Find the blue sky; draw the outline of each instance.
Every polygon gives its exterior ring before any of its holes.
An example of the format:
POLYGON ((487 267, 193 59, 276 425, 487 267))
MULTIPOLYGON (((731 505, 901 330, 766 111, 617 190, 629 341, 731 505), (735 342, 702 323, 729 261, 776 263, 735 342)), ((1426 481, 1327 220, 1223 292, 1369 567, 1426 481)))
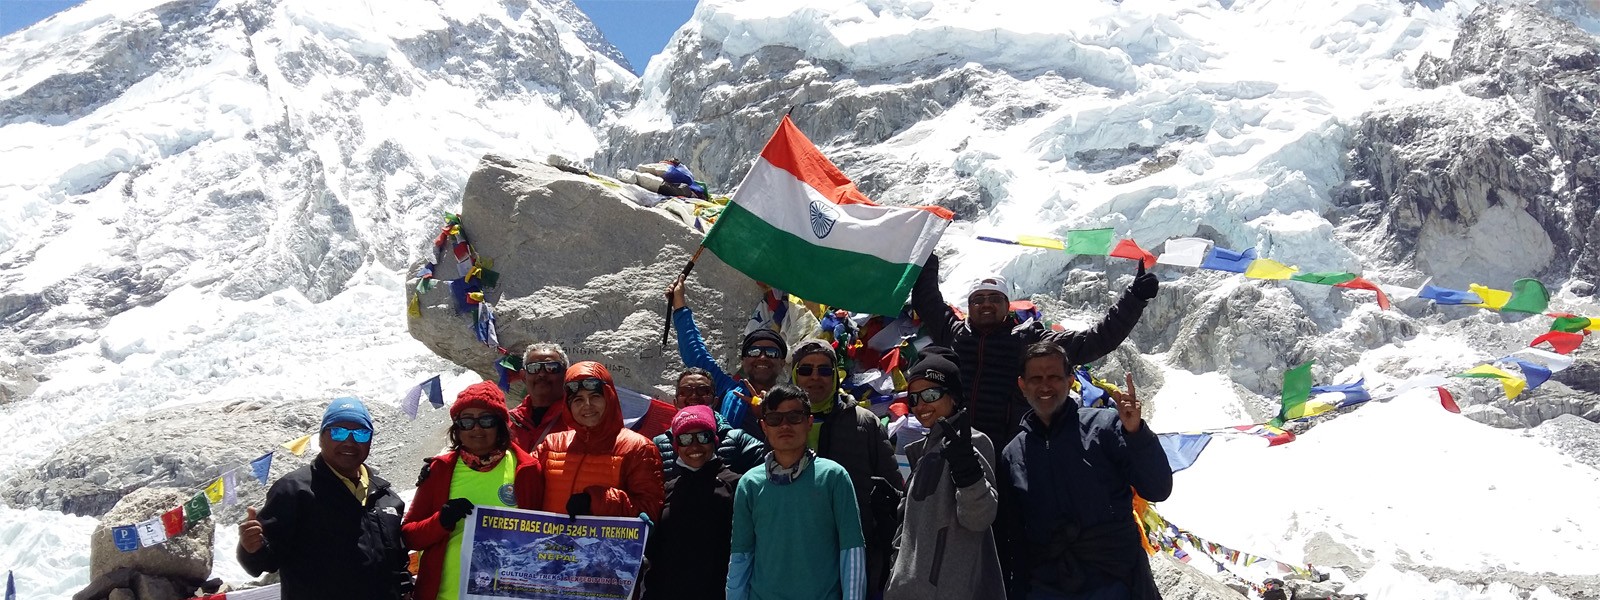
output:
MULTIPOLYGON (((619 48, 638 72, 642 72, 650 57, 661 51, 674 31, 689 19, 696 4, 695 0, 575 0, 576 4, 591 18, 610 41, 619 48)), ((80 0, 0 0, 0 35, 8 34, 26 27, 62 10, 78 4, 80 0)))

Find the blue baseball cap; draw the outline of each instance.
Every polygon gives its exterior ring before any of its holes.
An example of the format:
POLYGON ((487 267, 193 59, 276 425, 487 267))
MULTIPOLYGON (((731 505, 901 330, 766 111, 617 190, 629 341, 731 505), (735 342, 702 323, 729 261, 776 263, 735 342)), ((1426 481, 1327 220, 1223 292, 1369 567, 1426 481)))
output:
POLYGON ((321 423, 321 430, 325 430, 333 424, 341 422, 351 422, 358 423, 367 429, 373 429, 372 419, 367 409, 361 401, 354 397, 342 397, 334 400, 325 411, 321 423))

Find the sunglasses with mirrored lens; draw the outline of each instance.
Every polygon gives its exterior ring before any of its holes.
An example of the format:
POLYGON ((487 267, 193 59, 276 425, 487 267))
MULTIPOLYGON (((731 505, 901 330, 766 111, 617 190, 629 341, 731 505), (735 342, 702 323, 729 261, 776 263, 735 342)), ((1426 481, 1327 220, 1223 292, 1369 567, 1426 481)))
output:
POLYGON ((373 431, 369 429, 350 429, 336 426, 328 429, 330 439, 335 442, 343 442, 352 438, 357 443, 369 443, 372 437, 373 431))
POLYGON ((685 386, 677 388, 677 395, 685 397, 698 397, 703 396, 708 397, 713 395, 715 389, 711 386, 685 386))
POLYGON ((914 407, 921 403, 930 403, 938 401, 947 395, 946 388, 942 387, 933 387, 921 391, 908 393, 908 406, 914 407))
POLYGON ((969 298, 969 304, 1007 304, 1007 300, 1006 296, 995 294, 985 294, 981 295, 976 295, 969 298))
POLYGON ((803 411, 791 411, 789 412, 769 412, 762 414, 761 420, 769 426, 794 425, 801 424, 810 414, 803 411))
POLYGON ((527 373, 534 374, 542 372, 547 373, 559 373, 565 371, 565 367, 561 362, 551 361, 546 362, 537 362, 525 364, 524 368, 527 373))
POLYGON ((755 357, 764 356, 767 358, 779 358, 781 353, 779 348, 768 346, 752 346, 744 351, 744 357, 755 357))
POLYGON ((711 444, 713 440, 713 434, 708 431, 693 432, 676 434, 675 438, 678 446, 687 446, 693 444, 703 444, 701 445, 711 444))
POLYGON ((580 389, 596 392, 601 391, 604 387, 604 382, 597 378, 588 378, 575 381, 570 381, 565 384, 569 394, 574 394, 578 393, 580 389))
POLYGON ((834 367, 830 365, 823 365, 814 367, 811 365, 801 365, 794 368, 795 374, 801 376, 812 376, 814 372, 817 376, 832 376, 835 372, 834 367))
POLYGON ((463 417, 455 419, 454 423, 457 428, 461 430, 470 430, 476 427, 486 429, 495 428, 498 424, 500 419, 496 416, 487 414, 476 417, 463 417))

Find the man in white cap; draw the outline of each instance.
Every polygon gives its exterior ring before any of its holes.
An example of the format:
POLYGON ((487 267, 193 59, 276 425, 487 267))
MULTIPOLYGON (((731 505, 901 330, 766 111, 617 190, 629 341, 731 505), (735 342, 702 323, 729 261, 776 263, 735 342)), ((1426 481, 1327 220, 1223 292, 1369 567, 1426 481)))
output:
POLYGON ((967 319, 959 318, 939 291, 939 260, 934 254, 924 267, 912 293, 912 304, 936 345, 952 348, 957 353, 975 428, 990 437, 996 447, 1003 447, 1019 430, 1022 416, 1029 408, 1014 382, 1021 373, 1021 358, 1027 346, 1040 341, 1054 342, 1066 352, 1070 365, 1083 365, 1100 358, 1117 348, 1133 329, 1146 305, 1158 293, 1157 277, 1144 271, 1142 263, 1133 282, 1100 323, 1085 331, 1049 331, 1039 322, 1019 323, 1009 308, 1011 291, 1004 276, 992 275, 981 279, 968 296, 967 319))

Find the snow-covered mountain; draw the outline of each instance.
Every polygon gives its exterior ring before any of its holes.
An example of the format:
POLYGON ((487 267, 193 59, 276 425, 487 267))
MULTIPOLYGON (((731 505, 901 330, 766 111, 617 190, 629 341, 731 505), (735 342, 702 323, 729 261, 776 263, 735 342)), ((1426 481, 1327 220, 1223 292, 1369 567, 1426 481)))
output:
MULTIPOLYGON (((94 0, 0 40, 0 371, 0 429, 11 438, 0 471, 0 569, 16 567, 26 597, 65 597, 82 585, 87 544, 85 519, 54 511, 100 514, 128 486, 201 484, 217 459, 164 435, 157 449, 126 433, 133 427, 197 427, 235 411, 183 410, 184 406, 304 407, 344 393, 391 405, 417 378, 454 368, 405 335, 402 271, 422 250, 482 153, 589 160, 601 172, 676 155, 719 190, 731 190, 785 111, 872 197, 891 204, 945 204, 967 223, 945 237, 945 293, 955 299, 980 275, 997 270, 1068 322, 1090 322, 1132 273, 1127 264, 978 242, 971 235, 1057 235, 1069 228, 1108 226, 1150 248, 1170 237, 1197 235, 1316 271, 1357 271, 1387 284, 1501 285, 1532 275, 1561 290, 1555 307, 1596 315, 1597 193, 1597 8, 1593 2, 1142 0, 1058 3, 900 0, 704 1, 640 79, 570 1, 94 0), (97 435, 117 442, 76 459, 61 450, 92 447, 97 435)), ((1591 597, 1600 587, 1600 513, 1590 501, 1600 490, 1600 364, 1584 349, 1578 365, 1513 403, 1488 386, 1461 390, 1471 421, 1415 394, 1339 417, 1286 446, 1266 449, 1258 439, 1217 440, 1161 509, 1169 518, 1216 542, 1289 561, 1341 566, 1371 598, 1511 598, 1545 583, 1544 597, 1591 597)), ((1411 301, 1381 312, 1362 294, 1163 268, 1164 287, 1118 365, 1151 380, 1154 427, 1165 432, 1249 423, 1269 416, 1285 368, 1315 358, 1318 381, 1390 382, 1415 374, 1463 369, 1527 343, 1547 322, 1411 301)))

